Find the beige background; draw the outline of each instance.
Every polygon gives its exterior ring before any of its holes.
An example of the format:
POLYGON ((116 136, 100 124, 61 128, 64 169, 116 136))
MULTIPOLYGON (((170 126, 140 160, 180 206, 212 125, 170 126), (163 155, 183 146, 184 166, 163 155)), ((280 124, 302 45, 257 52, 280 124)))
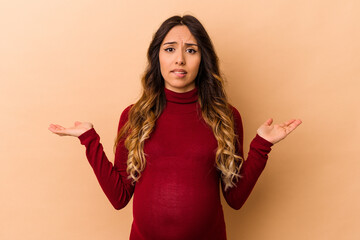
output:
POLYGON ((92 122, 100 136, 108 157, 113 161, 112 147, 120 114, 125 107, 137 100, 140 93, 140 77, 146 64, 146 51, 154 32, 166 18, 176 14, 193 14, 203 23, 214 43, 227 83, 226 87, 231 101, 241 113, 245 130, 244 146, 246 155, 257 128, 269 117, 273 117, 276 124, 294 117, 303 119, 303 124, 283 141, 274 146, 267 166, 250 197, 241 210, 235 211, 222 199, 229 240, 288 239, 360 239, 360 183, 359 113, 360 39, 360 2, 356 0, 289 1, 285 0, 219 1, 90 1, 39 0, 31 1, 12 0, 0 2, 0 107, 1 111, 0 144, 1 159, 0 176, 0 239, 128 239, 132 220, 132 200, 126 208, 119 211, 114 210, 99 186, 85 155, 85 149, 76 138, 56 136, 47 129, 50 122, 70 126, 77 120, 92 122))

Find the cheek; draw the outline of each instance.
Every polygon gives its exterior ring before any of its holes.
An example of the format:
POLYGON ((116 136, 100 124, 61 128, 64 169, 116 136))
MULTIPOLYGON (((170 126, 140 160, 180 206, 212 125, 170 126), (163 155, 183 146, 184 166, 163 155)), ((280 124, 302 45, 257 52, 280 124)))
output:
POLYGON ((169 65, 168 62, 170 61, 161 54, 159 54, 159 58, 160 68, 162 72, 163 70, 165 74, 165 72, 169 68, 168 65, 169 65))
POLYGON ((192 67, 193 71, 194 71, 198 72, 200 64, 201 59, 199 57, 198 59, 194 59, 194 61, 192 65, 192 67))
POLYGON ((163 62, 163 58, 161 53, 159 53, 159 61, 160 67, 162 70, 163 62))

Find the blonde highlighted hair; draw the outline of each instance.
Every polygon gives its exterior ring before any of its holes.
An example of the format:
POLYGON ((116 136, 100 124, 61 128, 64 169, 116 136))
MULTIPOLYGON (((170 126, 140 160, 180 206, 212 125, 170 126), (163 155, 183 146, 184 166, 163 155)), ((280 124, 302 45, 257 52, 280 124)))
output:
POLYGON ((218 59, 209 36, 200 22, 194 17, 190 15, 181 16, 174 16, 166 20, 160 27, 154 35, 147 54, 148 61, 148 65, 142 77, 142 84, 143 90, 142 95, 138 101, 130 108, 127 121, 117 134, 114 146, 114 152, 121 140, 125 140, 124 144, 128 151, 127 170, 129 177, 133 179, 133 184, 138 181, 146 165, 146 155, 144 152, 144 143, 149 137, 155 126, 156 121, 163 111, 166 103, 164 88, 164 81, 160 71, 159 54, 160 46, 167 33, 175 26, 180 25, 184 25, 188 27, 190 31, 197 41, 202 56, 199 68, 198 74, 195 80, 195 84, 198 89, 198 102, 201 108, 201 114, 205 122, 211 127, 218 144, 215 161, 216 168, 221 172, 221 177, 225 186, 225 191, 230 187, 235 187, 243 161, 243 157, 236 154, 237 150, 238 138, 235 133, 235 127, 232 107, 228 102, 224 87, 224 81, 219 72, 218 59))

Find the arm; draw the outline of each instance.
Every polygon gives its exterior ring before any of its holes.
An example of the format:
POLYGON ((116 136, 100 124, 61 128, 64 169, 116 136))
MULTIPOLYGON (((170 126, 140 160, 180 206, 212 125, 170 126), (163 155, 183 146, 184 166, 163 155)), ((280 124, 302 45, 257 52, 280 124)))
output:
MULTIPOLYGON (((128 175, 126 172, 127 164, 127 154, 128 152, 124 145, 124 140, 121 140, 116 149, 114 166, 108 159, 104 153, 102 144, 100 142, 100 138, 93 127, 91 129, 85 132, 78 137, 82 145, 86 146, 86 156, 95 174, 102 189, 113 206, 117 210, 124 208, 130 200, 133 194, 135 186, 131 185, 131 179, 127 179, 128 175)), ((127 120, 129 110, 131 106, 130 106, 125 109, 121 115, 119 123, 118 130, 124 125, 127 120)))
MULTIPOLYGON (((240 209, 247 199, 250 194, 260 175, 265 167, 268 157, 268 155, 271 150, 272 143, 266 140, 257 134, 250 144, 250 148, 247 159, 244 162, 240 170, 240 174, 242 177, 236 183, 236 187, 228 188, 225 193, 225 187, 222 181, 221 182, 222 192, 225 199, 229 206, 237 210, 240 209)), ((244 157, 243 152, 243 129, 241 117, 237 109, 232 106, 234 116, 235 128, 235 132, 238 136, 239 142, 236 147, 238 154, 242 157, 244 157)))

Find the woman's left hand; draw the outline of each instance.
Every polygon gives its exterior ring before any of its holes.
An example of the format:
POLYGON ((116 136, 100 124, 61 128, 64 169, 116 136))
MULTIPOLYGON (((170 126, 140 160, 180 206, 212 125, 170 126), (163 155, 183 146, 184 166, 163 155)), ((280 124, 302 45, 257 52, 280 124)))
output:
POLYGON ((257 133, 260 136, 266 140, 274 144, 280 141, 286 137, 289 134, 298 126, 303 122, 299 119, 292 119, 284 123, 271 125, 274 119, 270 118, 263 124, 258 128, 257 133))

